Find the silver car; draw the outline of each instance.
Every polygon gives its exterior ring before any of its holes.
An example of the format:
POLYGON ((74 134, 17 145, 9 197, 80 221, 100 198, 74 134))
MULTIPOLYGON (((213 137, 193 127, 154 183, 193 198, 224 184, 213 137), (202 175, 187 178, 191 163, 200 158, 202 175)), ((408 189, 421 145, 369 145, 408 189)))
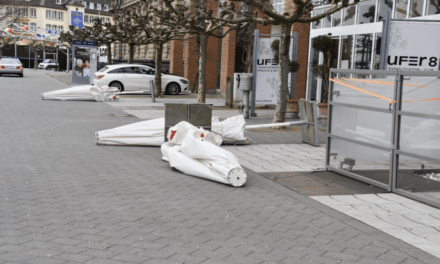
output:
POLYGON ((16 74, 20 76, 21 77, 23 77, 23 68, 22 64, 19 59, 13 58, 2 58, 0 61, 0 76, 6 74, 16 74))

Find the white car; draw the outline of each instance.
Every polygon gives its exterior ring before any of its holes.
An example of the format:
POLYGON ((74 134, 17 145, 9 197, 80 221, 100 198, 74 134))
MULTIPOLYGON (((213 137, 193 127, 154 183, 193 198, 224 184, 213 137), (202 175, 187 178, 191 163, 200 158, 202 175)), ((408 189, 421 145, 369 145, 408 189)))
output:
POLYGON ((45 59, 44 61, 38 64, 38 69, 47 69, 45 70, 54 69, 58 69, 59 67, 58 61, 50 59, 45 59))
POLYGON ((22 64, 19 59, 13 58, 4 58, 0 59, 0 76, 4 74, 15 74, 21 76, 19 77, 23 77, 23 68, 22 64))
MULTIPOLYGON (((128 64, 119 64, 117 65, 109 65, 96 72, 93 84, 103 87, 104 86, 109 86, 117 88, 121 91, 134 91, 147 90, 151 91, 150 83, 155 77, 155 69, 144 65, 128 64)), ((162 74, 162 92, 173 95, 189 92, 189 81, 185 78, 168 74, 162 74)))

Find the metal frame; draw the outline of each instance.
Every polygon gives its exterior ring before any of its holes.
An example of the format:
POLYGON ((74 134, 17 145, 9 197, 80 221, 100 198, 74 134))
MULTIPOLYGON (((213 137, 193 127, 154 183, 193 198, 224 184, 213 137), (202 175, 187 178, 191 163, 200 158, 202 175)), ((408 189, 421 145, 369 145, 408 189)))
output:
POLYGON ((375 75, 390 75, 394 76, 395 81, 393 98, 396 102, 393 107, 388 110, 379 108, 338 102, 333 102, 333 93, 334 83, 330 83, 329 90, 328 118, 327 127, 327 140, 325 166, 327 169, 387 190, 440 208, 440 200, 420 195, 401 189, 397 187, 397 181, 399 165, 399 157, 400 155, 416 159, 425 160, 436 163, 440 163, 440 158, 434 157, 429 157, 405 151, 400 150, 401 122, 403 116, 440 120, 440 115, 419 113, 406 111, 402 111, 403 85, 405 76, 437 77, 440 78, 440 72, 409 72, 376 70, 355 70, 331 69, 330 73, 333 78, 339 73, 352 74, 360 74, 372 76, 375 75), (392 114, 392 122, 391 126, 392 136, 389 147, 364 142, 342 136, 332 134, 332 122, 334 106, 340 106, 355 109, 360 109, 370 111, 388 113, 392 114), (389 183, 385 184, 354 173, 330 165, 331 149, 332 139, 339 140, 383 151, 390 151, 389 179, 389 183))

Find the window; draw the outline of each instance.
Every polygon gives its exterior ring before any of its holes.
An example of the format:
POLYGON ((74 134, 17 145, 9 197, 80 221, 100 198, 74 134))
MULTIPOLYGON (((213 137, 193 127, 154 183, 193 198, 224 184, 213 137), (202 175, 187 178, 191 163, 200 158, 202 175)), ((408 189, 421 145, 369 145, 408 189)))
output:
POLYGON ((50 10, 46 10, 46 19, 51 19, 51 11, 50 10))
MULTIPOLYGON (((322 19, 318 20, 312 23, 312 29, 317 29, 321 28, 321 23, 322 19)), ((313 11, 313 16, 316 16, 322 13, 322 10, 315 10, 317 11, 313 11)))
POLYGON ((106 18, 106 23, 110 23, 110 19, 108 18, 106 18))
POLYGON ((423 15, 423 10, 424 0, 412 0, 412 2, 410 12, 411 17, 419 17, 423 15))
POLYGON ((12 14, 12 8, 8 7, 6 10, 6 16, 11 16, 12 14))
POLYGON ((353 36, 351 35, 347 35, 349 36, 342 36, 342 41, 341 60, 340 69, 351 69, 352 59, 353 40, 353 36))
POLYGON ((18 17, 20 14, 20 8, 14 8, 14 17, 18 17))
POLYGON ((94 3, 90 2, 89 5, 89 9, 94 9, 94 3))
POLYGON ((27 18, 29 16, 28 9, 27 8, 23 8, 22 11, 22 16, 27 18))
POLYGON ((31 23, 31 30, 36 30, 37 25, 35 24, 37 23, 31 23))
POLYGON ((345 26, 350 25, 354 25, 356 10, 356 6, 349 6, 351 7, 347 7, 344 11, 344 18, 343 25, 345 26))
POLYGON ((58 12, 58 18, 59 20, 63 20, 63 13, 62 12, 58 12))
POLYGON ((46 24, 46 31, 49 31, 51 29, 51 25, 50 24, 46 24))
POLYGON ((101 69, 97 72, 104 72, 110 68, 107 67, 105 67, 101 69))
POLYGON ((61 0, 56 0, 56 4, 61 4, 61 0))
POLYGON ((56 11, 52 11, 52 19, 56 20, 57 18, 57 12, 56 11))
MULTIPOLYGON (((331 15, 328 16, 327 15, 324 19, 323 17, 323 23, 322 27, 324 28, 328 28, 331 27, 331 15)), ((327 8, 326 10, 325 8, 323 12, 326 12, 330 9, 327 8)))
POLYGON ((356 35, 355 56, 355 69, 370 69, 371 63, 371 58, 372 48, 373 38, 372 34, 359 34, 361 35, 356 35))
POLYGON ((271 3, 276 11, 281 14, 284 12, 284 0, 271 0, 271 3))
POLYGON ((379 70, 380 62, 380 58, 382 35, 383 34, 379 33, 377 34, 376 35, 376 43, 374 55, 373 60, 374 66, 373 64, 374 69, 373 67, 374 70, 379 70))
POLYGON ((30 17, 32 18, 36 18, 36 9, 31 9, 30 12, 30 17))
POLYGON ((90 16, 90 23, 93 23, 94 17, 95 16, 90 16))
POLYGON ((333 15, 333 27, 341 26, 342 22, 341 24, 342 21, 341 20, 341 12, 342 14, 341 10, 336 12, 333 15))
POLYGON ((97 10, 101 10, 101 4, 97 4, 97 10))
POLYGON ((52 31, 57 31, 57 26, 56 25, 52 25, 52 31))
POLYGON ((373 3, 358 4, 358 15, 357 24, 361 24, 372 23, 374 22, 375 14, 375 3, 373 2, 373 3))
POLYGON ((428 0, 427 9, 427 14, 425 15, 431 15, 440 14, 440 4, 438 0, 428 0))
POLYGON ((138 68, 140 69, 140 73, 142 74, 151 75, 155 75, 155 71, 153 69, 147 68, 138 68))
POLYGON ((90 16, 86 15, 84 17, 84 23, 89 23, 89 17, 90 16))
POLYGON ((63 26, 58 26, 58 31, 60 32, 64 31, 64 30, 63 26))
POLYGON ((104 5, 104 11, 108 11, 108 5, 104 5))
POLYGON ((389 13, 391 17, 392 13, 393 3, 393 0, 379 0, 379 10, 378 17, 377 21, 383 21, 388 13, 389 13))
POLYGON ((125 68, 121 68, 110 71, 109 73, 134 73, 134 72, 133 68, 137 68, 135 67, 123 67, 125 68))
POLYGON ((398 19, 403 19, 407 17, 407 12, 408 2, 410 1, 406 0, 395 0, 395 18, 398 19))

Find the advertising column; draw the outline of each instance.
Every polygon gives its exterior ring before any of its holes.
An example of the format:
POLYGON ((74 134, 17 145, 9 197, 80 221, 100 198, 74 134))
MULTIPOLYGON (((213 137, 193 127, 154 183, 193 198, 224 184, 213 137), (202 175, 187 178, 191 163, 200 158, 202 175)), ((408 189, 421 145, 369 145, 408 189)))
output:
POLYGON ((274 57, 274 53, 271 48, 271 43, 278 38, 260 38, 258 41, 258 47, 256 65, 256 70, 257 74, 256 81, 256 104, 265 105, 276 105, 277 101, 277 93, 279 85, 279 65, 275 62, 274 57))
POLYGON ((97 46, 96 42, 82 41, 78 41, 74 40, 72 43, 73 67, 72 72, 72 83, 79 84, 92 84, 94 74, 97 70, 97 46))

